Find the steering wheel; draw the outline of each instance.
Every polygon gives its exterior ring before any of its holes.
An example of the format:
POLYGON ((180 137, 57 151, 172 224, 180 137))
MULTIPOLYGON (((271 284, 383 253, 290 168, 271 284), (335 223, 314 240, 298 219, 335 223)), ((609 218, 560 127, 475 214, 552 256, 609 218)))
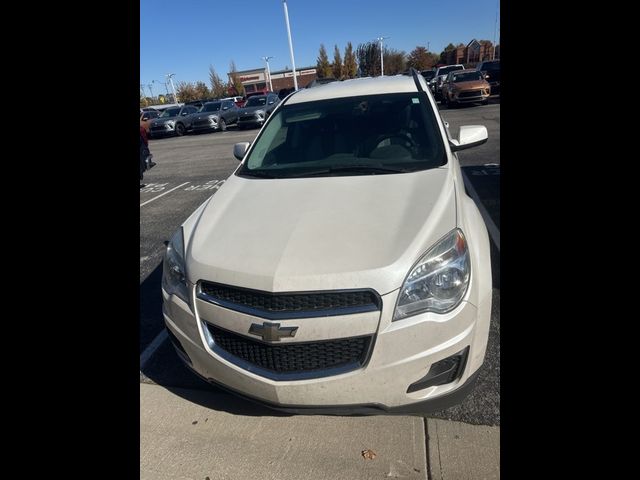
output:
POLYGON ((415 141, 411 137, 407 135, 394 133, 395 134, 384 134, 377 137, 373 143, 374 146, 372 151, 382 147, 380 147, 380 143, 385 140, 389 140, 390 145, 398 145, 403 147, 414 153, 416 149, 417 145, 415 141), (398 142, 393 142, 394 139, 401 140, 398 142))

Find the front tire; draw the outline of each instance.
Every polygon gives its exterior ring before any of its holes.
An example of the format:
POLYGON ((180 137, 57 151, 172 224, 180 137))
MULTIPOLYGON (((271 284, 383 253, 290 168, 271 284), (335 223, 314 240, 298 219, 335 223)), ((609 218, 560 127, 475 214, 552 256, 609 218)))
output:
POLYGON ((177 136, 183 136, 185 133, 185 128, 183 124, 182 123, 178 123, 175 127, 175 132, 177 136))
POLYGON ((220 120, 219 126, 219 130, 223 132, 227 130, 227 126, 225 121, 222 117, 220 120))

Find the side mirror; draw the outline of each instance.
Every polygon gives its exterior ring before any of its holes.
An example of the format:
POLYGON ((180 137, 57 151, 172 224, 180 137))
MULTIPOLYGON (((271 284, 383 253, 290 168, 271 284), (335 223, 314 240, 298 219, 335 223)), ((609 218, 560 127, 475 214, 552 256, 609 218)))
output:
POLYGON ((180 115, 184 116, 188 115, 188 112, 184 112, 180 115))
POLYGON ((458 141, 454 140, 450 142, 450 147, 453 153, 454 152, 467 149, 486 143, 488 137, 488 133, 486 127, 481 125, 473 125, 471 126, 461 126, 458 141))
POLYGON ((227 106, 223 107, 223 110, 228 110, 229 108, 230 107, 227 106))
POLYGON ((241 142, 239 143, 234 144, 233 150, 233 154, 236 159, 240 161, 243 159, 251 143, 247 142, 241 142))

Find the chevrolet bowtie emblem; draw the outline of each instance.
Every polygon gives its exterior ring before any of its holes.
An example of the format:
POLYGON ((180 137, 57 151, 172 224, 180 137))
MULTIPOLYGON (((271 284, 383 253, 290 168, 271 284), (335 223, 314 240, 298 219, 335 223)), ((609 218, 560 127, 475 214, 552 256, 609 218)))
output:
POLYGON ((283 337, 294 337, 296 332, 299 327, 280 327, 280 323, 275 323, 263 322, 263 324, 251 324, 249 331, 249 333, 260 337, 265 341, 279 341, 283 337))

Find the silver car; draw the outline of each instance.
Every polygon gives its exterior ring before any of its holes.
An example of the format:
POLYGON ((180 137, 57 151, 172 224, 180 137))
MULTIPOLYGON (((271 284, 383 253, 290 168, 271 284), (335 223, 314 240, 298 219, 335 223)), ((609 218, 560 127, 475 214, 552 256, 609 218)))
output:
POLYGON ((239 113, 240 110, 231 99, 218 101, 208 102, 203 105, 199 112, 193 115, 191 121, 191 130, 195 132, 198 131, 225 131, 228 125, 234 124, 238 123, 239 113))
POLYGON ((183 136, 191 127, 192 115, 197 113, 198 109, 190 105, 179 107, 172 107, 167 109, 157 118, 151 121, 149 129, 149 137, 155 138, 172 135, 183 136))

